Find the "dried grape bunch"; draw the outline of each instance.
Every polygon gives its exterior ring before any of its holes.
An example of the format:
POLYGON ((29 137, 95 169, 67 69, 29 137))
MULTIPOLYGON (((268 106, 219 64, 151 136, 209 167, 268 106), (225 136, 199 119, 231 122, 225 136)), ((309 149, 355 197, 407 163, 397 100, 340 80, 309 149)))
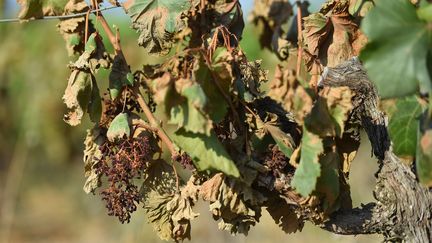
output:
POLYGON ((113 143, 108 141, 102 146, 101 150, 103 155, 97 167, 97 173, 107 178, 107 187, 100 192, 102 200, 106 202, 106 206, 108 210, 108 215, 115 216, 123 223, 129 222, 131 213, 136 210, 141 198, 138 186, 134 184, 134 179, 141 179, 143 174, 151 161, 155 151, 150 142, 148 137, 142 136, 143 137, 124 139, 117 143, 113 143))

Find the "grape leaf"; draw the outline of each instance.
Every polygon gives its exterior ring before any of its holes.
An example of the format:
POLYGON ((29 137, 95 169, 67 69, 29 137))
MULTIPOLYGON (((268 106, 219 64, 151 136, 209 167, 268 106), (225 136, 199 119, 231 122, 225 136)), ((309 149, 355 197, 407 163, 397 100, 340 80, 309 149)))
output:
POLYGON ((412 96, 400 99, 396 102, 395 109, 392 114, 389 120, 388 130, 389 130, 390 137, 393 143, 393 149, 395 153, 399 156, 405 156, 412 157, 416 154, 417 132, 419 125, 419 117, 422 111, 422 107, 415 96, 412 96))
POLYGON ((198 170, 203 171, 207 170, 220 171, 228 175, 235 177, 239 177, 239 172, 234 162, 233 162, 223 146, 218 140, 214 132, 211 132, 210 137, 203 134, 196 134, 188 132, 181 128, 177 131, 175 133, 172 137, 175 143, 183 150, 190 155, 192 159, 194 164, 198 170))
POLYGON ((361 53, 360 58, 364 61, 364 65, 371 79, 376 84, 379 94, 384 98, 397 97, 413 94, 420 88, 421 93, 428 93, 431 89, 431 82, 427 65, 427 57, 432 50, 432 32, 427 23, 419 19, 417 15, 415 6, 408 1, 404 0, 380 0, 372 10, 367 14, 362 23, 362 29, 369 39, 369 42, 361 53))
POLYGON ((91 97, 88 106, 88 111, 90 119, 93 122, 98 123, 100 120, 102 112, 102 106, 101 97, 99 91, 99 89, 95 80, 92 80, 92 86, 91 97))
POLYGON ((321 167, 319 163, 319 156, 323 151, 323 145, 321 139, 316 135, 310 132, 304 127, 303 132, 301 151, 301 156, 299 165, 295 172, 291 185, 295 188, 298 193, 305 197, 310 195, 315 188, 317 179, 320 175, 321 171, 321 167))
POLYGON ((97 173, 96 166, 102 157, 101 145, 105 142, 105 138, 102 134, 99 128, 95 127, 95 128, 87 130, 87 135, 84 142, 85 147, 83 159, 84 163, 86 181, 83 189, 87 194, 96 190, 101 184, 100 177, 101 175, 97 173))
POLYGON ((109 141, 114 142, 116 139, 120 139, 124 137, 124 136, 129 137, 130 135, 130 128, 128 118, 128 114, 126 113, 120 113, 113 119, 109 127, 106 135, 109 141))
POLYGON ((209 180, 207 184, 203 184, 205 192, 200 194, 204 199, 208 199, 211 203, 210 206, 210 210, 213 214, 215 220, 221 219, 218 225, 220 229, 226 230, 233 234, 240 233, 247 234, 251 226, 255 225, 258 221, 261 215, 261 204, 267 199, 262 194, 240 181, 231 178, 227 178, 219 172, 209 180))
MULTIPOLYGON (((178 125, 178 127, 183 127, 187 131, 198 133, 202 133, 210 136, 210 131, 213 125, 211 120, 205 109, 208 103, 208 98, 201 85, 188 79, 182 78, 176 81, 176 88, 180 93, 184 97, 188 100, 187 101, 173 107, 171 110, 169 123, 178 125)), ((203 82, 210 82, 208 79, 203 82)))
POLYGON ((225 94, 228 94, 232 78, 232 73, 225 69, 227 64, 222 61, 217 61, 211 65, 214 70, 210 70, 203 62, 197 62, 194 68, 194 79, 200 84, 206 95, 208 99, 206 106, 206 110, 212 120, 216 123, 220 122, 224 117, 227 111, 228 106, 223 96, 213 82, 218 82, 219 86, 225 94), (214 72, 216 77, 219 79, 211 81, 213 78, 210 72, 214 72))
POLYGON ((335 152, 331 152, 320 157, 319 162, 321 164, 322 170, 317 182, 316 191, 322 193, 325 199, 323 203, 323 208, 328 214, 335 210, 334 206, 337 201, 340 192, 339 175, 339 166, 341 163, 341 157, 335 152))
POLYGON ((143 46, 152 54, 164 55, 168 53, 172 45, 173 35, 182 29, 183 24, 180 18, 182 12, 188 10, 190 7, 190 0, 130 0, 124 3, 125 8, 132 20, 132 27, 138 30, 140 34, 138 41, 139 45, 143 46))
POLYGON ((65 8, 70 0, 53 0, 49 1, 45 0, 17 0, 21 7, 18 17, 21 19, 42 18, 43 16, 47 16, 60 15, 65 12, 65 8))
POLYGON ((118 96, 121 92, 124 86, 133 84, 133 78, 132 74, 131 74, 128 66, 123 57, 116 55, 114 58, 113 62, 112 69, 109 75, 109 86, 111 98, 114 99, 118 97, 118 96))
POLYGON ((75 126, 81 123, 81 120, 84 114, 87 110, 88 105, 92 95, 92 74, 78 70, 74 70, 71 75, 69 79, 67 87, 63 96, 63 100, 66 105, 68 109, 68 113, 64 117, 64 121, 70 125, 75 126))

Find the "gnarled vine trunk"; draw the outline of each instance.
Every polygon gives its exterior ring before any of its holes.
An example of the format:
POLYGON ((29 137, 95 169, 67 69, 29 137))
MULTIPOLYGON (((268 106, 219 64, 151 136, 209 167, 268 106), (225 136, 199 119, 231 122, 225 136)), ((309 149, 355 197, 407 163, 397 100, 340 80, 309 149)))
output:
POLYGON ((384 235, 385 240, 415 242, 430 242, 432 234, 432 219, 431 215, 432 205, 432 194, 430 190, 420 185, 410 167, 401 161, 391 150, 384 114, 378 110, 378 96, 374 87, 368 78, 360 62, 356 57, 334 68, 329 68, 323 73, 321 85, 338 86, 347 86, 357 93, 353 102, 357 107, 363 128, 367 133, 372 145, 373 151, 379 160, 380 166, 379 170, 376 174, 377 181, 374 193, 377 202, 368 204, 360 208, 336 212, 331 217, 322 227, 327 230, 339 234, 367 234, 378 233, 384 235))

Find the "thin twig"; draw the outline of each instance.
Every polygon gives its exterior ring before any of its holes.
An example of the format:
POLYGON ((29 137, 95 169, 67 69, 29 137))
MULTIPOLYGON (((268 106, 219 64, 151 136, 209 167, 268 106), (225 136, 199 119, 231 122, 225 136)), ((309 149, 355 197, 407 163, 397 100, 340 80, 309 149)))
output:
POLYGON ((169 150, 172 156, 177 154, 177 152, 173 143, 166 133, 165 132, 160 126, 150 109, 144 99, 141 93, 138 88, 134 88, 134 94, 136 97, 139 104, 147 118, 149 120, 150 126, 156 129, 158 137, 162 140, 169 150))
POLYGON ((300 76, 301 67, 302 55, 302 51, 303 51, 302 47, 303 43, 302 38, 302 18, 301 5, 300 1, 297 1, 297 22, 298 40, 298 51, 297 60, 296 75, 300 76))

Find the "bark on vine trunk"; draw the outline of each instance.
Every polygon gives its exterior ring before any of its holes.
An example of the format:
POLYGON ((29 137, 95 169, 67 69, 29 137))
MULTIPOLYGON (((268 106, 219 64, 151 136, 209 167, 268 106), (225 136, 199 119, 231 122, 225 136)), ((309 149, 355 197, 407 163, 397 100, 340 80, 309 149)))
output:
POLYGON ((340 211, 332 215, 331 219, 322 227, 327 230, 339 234, 369 234, 378 233, 384 235, 385 240, 394 241, 419 242, 430 242, 432 227, 431 223, 432 197, 430 190, 420 185, 411 169, 389 150, 385 155, 385 159, 381 163, 380 168, 377 174, 377 183, 373 194, 378 202, 368 204, 361 208, 357 208, 346 211, 340 211))
POLYGON ((321 228, 339 234, 349 235, 378 233, 384 235, 386 241, 427 242, 432 242, 432 194, 430 190, 420 185, 415 175, 410 167, 402 162, 391 150, 385 115, 378 108, 378 96, 375 88, 369 80, 361 63, 356 57, 346 62, 334 68, 326 68, 320 81, 320 86, 348 86, 357 94, 352 103, 356 106, 354 112, 358 113, 362 126, 366 131, 371 142, 374 153, 379 160, 380 166, 379 170, 376 174, 377 181, 374 193, 377 202, 367 204, 362 207, 344 211, 340 210, 333 214, 330 219, 321 228))

